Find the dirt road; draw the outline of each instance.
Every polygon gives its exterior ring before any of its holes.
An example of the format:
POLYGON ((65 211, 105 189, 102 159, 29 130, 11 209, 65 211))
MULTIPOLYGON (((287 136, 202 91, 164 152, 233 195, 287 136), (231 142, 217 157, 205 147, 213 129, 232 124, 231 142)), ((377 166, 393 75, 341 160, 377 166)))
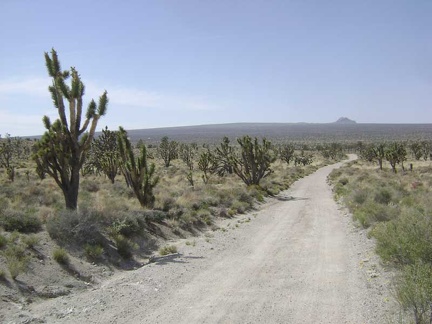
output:
POLYGON ((326 181, 328 173, 340 164, 322 168, 315 173, 297 182, 293 186, 258 211, 221 224, 221 229, 198 238, 178 243, 179 254, 159 259, 154 263, 137 270, 116 276, 94 289, 75 295, 61 297, 38 304, 31 305, 23 311, 22 319, 39 319, 51 323, 272 323, 385 323, 388 295, 386 279, 371 253, 371 246, 363 234, 352 225, 350 218, 341 211, 333 200, 331 190, 326 181))

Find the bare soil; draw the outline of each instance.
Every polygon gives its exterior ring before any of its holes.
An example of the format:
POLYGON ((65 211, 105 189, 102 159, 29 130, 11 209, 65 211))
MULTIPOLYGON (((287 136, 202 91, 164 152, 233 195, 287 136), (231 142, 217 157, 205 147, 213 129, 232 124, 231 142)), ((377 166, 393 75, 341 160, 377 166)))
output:
MULTIPOLYGON (((374 245, 372 240, 367 239, 366 233, 355 226, 347 212, 333 200, 331 189, 327 182, 327 175, 335 168, 340 167, 339 163, 319 169, 313 174, 296 182, 292 187, 275 198, 270 199, 253 212, 220 222, 218 230, 209 232, 199 237, 170 242, 178 247, 179 253, 163 257, 156 257, 152 263, 135 270, 115 273, 111 276, 101 276, 100 283, 94 283, 85 289, 66 295, 27 304, 9 304, 0 310, 0 321, 6 323, 356 323, 386 323, 396 307, 391 296, 391 274, 382 267, 373 251, 374 245)), ((96 266, 94 272, 104 273, 103 266, 96 266)))

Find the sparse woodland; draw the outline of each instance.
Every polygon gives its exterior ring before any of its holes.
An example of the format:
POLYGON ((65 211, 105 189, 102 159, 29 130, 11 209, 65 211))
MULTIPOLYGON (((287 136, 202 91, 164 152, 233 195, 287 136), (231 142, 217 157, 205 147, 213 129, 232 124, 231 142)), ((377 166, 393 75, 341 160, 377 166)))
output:
MULTIPOLYGON (((360 224, 377 240, 377 250, 384 261, 400 270, 396 285, 397 297, 403 308, 413 314, 416 323, 427 323, 432 317, 432 205, 430 201, 432 180, 430 163, 431 141, 390 142, 296 143, 287 139, 274 141, 246 136, 233 139, 226 137, 210 143, 179 142, 174 138, 165 137, 156 145, 148 145, 142 140, 132 142, 122 127, 117 130, 104 129, 96 135, 96 128, 110 108, 108 93, 104 92, 97 103, 92 99, 84 112, 85 87, 74 67, 69 71, 62 71, 55 50, 45 55, 46 65, 53 82, 49 89, 60 118, 53 122, 45 117, 43 122, 47 130, 40 140, 15 138, 6 133, 0 140, 0 278, 3 285, 18 280, 31 284, 32 272, 35 263, 49 257, 76 275, 70 256, 86 262, 103 263, 123 270, 139 266, 159 247, 153 238, 184 237, 198 234, 201 230, 219 230, 215 223, 218 218, 228 218, 251 210, 268 197, 288 188, 293 182, 322 166, 343 159, 346 153, 356 152, 360 159, 334 172, 331 176, 336 196, 344 201, 360 224), (51 255, 41 255, 39 243, 44 235, 52 239, 51 255)), ((159 254, 174 253, 176 248, 162 247, 159 254)))

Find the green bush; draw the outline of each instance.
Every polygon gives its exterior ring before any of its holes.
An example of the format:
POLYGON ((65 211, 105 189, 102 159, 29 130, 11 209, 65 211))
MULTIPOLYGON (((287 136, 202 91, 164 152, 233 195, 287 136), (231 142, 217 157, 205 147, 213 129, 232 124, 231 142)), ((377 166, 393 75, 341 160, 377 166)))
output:
POLYGON ((168 214, 166 212, 157 210, 145 210, 147 211, 143 211, 145 218, 148 221, 160 222, 164 220, 168 217, 168 214))
POLYGON ((104 251, 104 248, 100 245, 97 244, 93 245, 89 244, 87 244, 84 246, 84 250, 87 257, 88 258, 91 260, 98 260, 101 258, 104 251))
POLYGON ((6 237, 1 234, 0 235, 0 249, 6 246, 7 242, 8 241, 6 237))
POLYGON ((358 190, 354 190, 351 195, 353 197, 351 198, 354 203, 358 205, 362 205, 367 200, 368 196, 368 191, 363 189, 356 189, 358 190))
POLYGON ((7 231, 18 231, 22 233, 34 233, 40 231, 42 224, 40 220, 37 216, 30 212, 25 212, 20 210, 6 209, 0 215, 0 225, 7 231))
POLYGON ((412 313, 416 323, 426 324, 431 322, 432 316, 432 268, 430 264, 425 264, 417 261, 415 264, 406 266, 402 269, 401 275, 399 275, 396 286, 396 294, 397 298, 404 310, 412 313))
POLYGON ((130 214, 126 213, 124 218, 115 220, 111 225, 109 231, 113 237, 118 234, 128 237, 133 236, 131 235, 137 234, 141 231, 143 227, 142 223, 143 219, 135 214, 130 214))
POLYGON ((379 224, 373 229, 372 234, 377 240, 377 251, 384 260, 392 261, 398 264, 413 264, 418 260, 422 260, 426 262, 432 262, 432 215, 428 213, 422 213, 415 209, 411 208, 404 208, 400 216, 390 222, 379 224))
POLYGON ((35 235, 26 235, 21 238, 22 242, 29 248, 32 248, 39 243, 40 239, 35 235))
POLYGON ((159 250, 159 254, 163 256, 176 253, 178 252, 177 249, 177 247, 173 245, 170 245, 162 247, 159 250))
POLYGON ((387 205, 391 202, 392 198, 392 195, 390 191, 384 188, 382 188, 375 194, 374 199, 374 201, 381 204, 386 205, 387 205))
POLYGON ((68 244, 73 243, 81 244, 92 243, 96 243, 102 240, 102 235, 101 233, 104 227, 103 222, 104 220, 99 212, 83 208, 79 211, 69 210, 67 209, 60 212, 54 217, 47 220, 46 227, 50 237, 62 243, 68 244))
POLYGON ((67 265, 69 262, 69 257, 66 250, 62 248, 58 248, 54 250, 52 256, 53 254, 53 259, 58 263, 62 265, 67 265))
POLYGON ((121 234, 116 234, 113 238, 115 242, 118 254, 124 259, 128 259, 132 258, 133 254, 133 250, 137 249, 137 245, 135 244, 130 240, 125 237, 121 234))
POLYGON ((19 274, 20 274, 27 271, 29 261, 27 257, 22 258, 14 257, 9 257, 11 258, 7 258, 6 263, 7 263, 7 267, 12 278, 13 279, 15 280, 19 274))
POLYGON ((29 262, 29 258, 26 254, 25 248, 21 244, 17 243, 15 244, 9 244, 5 250, 2 253, 6 261, 6 264, 12 278, 15 280, 18 275, 27 270, 29 262))

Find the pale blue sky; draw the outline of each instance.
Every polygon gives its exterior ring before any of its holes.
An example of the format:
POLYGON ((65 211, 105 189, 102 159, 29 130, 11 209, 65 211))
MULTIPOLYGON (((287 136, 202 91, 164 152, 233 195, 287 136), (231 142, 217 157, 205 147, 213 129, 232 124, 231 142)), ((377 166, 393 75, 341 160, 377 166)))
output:
POLYGON ((107 125, 112 130, 121 125, 127 129, 236 122, 331 122, 343 116, 365 123, 432 123, 432 0, 410 0, 326 0, 237 1, 231 0, 102 1, 0 0, 0 134, 31 135, 44 133, 41 117, 46 114, 56 117, 47 88, 50 82, 45 69, 43 53, 54 47, 59 54, 63 69, 76 66, 87 88, 86 103, 107 89, 110 100, 108 113, 99 123, 98 130, 107 125))

